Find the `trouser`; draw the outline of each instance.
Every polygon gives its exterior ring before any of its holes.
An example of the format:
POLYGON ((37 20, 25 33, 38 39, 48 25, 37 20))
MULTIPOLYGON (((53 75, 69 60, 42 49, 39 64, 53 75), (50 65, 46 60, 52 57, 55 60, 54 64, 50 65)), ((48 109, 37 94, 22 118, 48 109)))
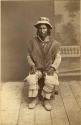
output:
POLYGON ((56 72, 55 71, 53 75, 47 75, 47 73, 43 74, 43 72, 42 72, 38 70, 38 72, 37 70, 35 74, 30 74, 24 79, 27 81, 28 87, 28 97, 37 97, 38 96, 38 92, 40 88, 39 89, 40 85, 38 84, 39 78, 40 80, 43 76, 44 78, 44 84, 42 88, 41 95, 44 97, 42 98, 50 99, 54 91, 54 87, 57 85, 58 86, 59 85, 58 76, 56 72))

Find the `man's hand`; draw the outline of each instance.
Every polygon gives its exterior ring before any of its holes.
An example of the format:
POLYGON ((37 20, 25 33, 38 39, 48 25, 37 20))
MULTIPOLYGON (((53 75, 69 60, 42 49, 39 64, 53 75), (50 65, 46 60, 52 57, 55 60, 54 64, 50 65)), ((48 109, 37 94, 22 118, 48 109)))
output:
POLYGON ((53 75, 54 73, 55 70, 56 72, 55 68, 51 67, 50 68, 47 73, 49 75, 53 75))

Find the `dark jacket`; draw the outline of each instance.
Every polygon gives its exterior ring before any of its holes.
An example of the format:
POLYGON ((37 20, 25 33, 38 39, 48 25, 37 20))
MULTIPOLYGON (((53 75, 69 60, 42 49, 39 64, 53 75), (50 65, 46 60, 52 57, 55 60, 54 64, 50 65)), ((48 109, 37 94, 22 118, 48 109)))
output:
POLYGON ((60 49, 60 45, 56 40, 52 40, 51 38, 45 41, 42 41, 39 37, 35 37, 30 41, 29 41, 27 49, 27 57, 29 65, 34 64, 35 64, 36 68, 38 69, 49 70, 50 66, 55 67, 53 68, 57 69, 61 61, 60 49))

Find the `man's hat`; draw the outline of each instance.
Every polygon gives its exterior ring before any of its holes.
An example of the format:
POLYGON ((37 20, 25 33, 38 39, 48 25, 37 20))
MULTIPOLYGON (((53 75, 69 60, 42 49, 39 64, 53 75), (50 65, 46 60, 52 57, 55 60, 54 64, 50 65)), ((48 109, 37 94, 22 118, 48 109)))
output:
POLYGON ((46 17, 40 17, 40 18, 34 26, 37 28, 39 24, 45 24, 48 25, 52 30, 52 26, 48 18, 46 17))

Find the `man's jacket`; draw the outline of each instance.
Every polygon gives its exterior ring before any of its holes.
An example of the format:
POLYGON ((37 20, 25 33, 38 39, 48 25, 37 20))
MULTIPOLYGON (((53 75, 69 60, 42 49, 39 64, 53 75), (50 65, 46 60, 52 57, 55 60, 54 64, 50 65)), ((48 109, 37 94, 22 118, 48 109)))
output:
POLYGON ((60 49, 60 45, 57 41, 52 39, 48 37, 44 40, 46 41, 42 41, 40 38, 40 37, 37 36, 35 37, 30 41, 29 42, 27 48, 27 59, 30 66, 32 65, 36 65, 34 66, 38 69, 42 69, 46 71, 49 70, 50 67, 54 67, 57 71, 58 66, 59 67, 61 60, 60 49))

